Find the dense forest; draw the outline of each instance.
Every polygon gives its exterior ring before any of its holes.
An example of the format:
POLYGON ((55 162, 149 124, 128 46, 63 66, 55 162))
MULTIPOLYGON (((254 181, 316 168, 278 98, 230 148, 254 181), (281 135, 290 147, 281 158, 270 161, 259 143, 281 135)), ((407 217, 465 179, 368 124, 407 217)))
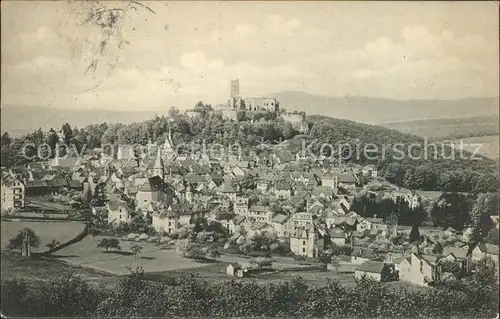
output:
POLYGON ((498 215, 498 206, 499 200, 498 193, 485 193, 477 195, 458 193, 455 192, 451 193, 444 192, 437 198, 423 200, 416 208, 411 208, 406 200, 399 196, 395 201, 380 194, 363 190, 354 197, 351 204, 351 210, 357 213, 363 217, 372 217, 376 216, 383 219, 389 224, 396 224, 406 226, 413 226, 432 225, 444 229, 451 227, 457 230, 461 231, 468 227, 472 227, 474 231, 474 242, 490 241, 487 238, 494 228, 494 223, 490 216, 498 215))
MULTIPOLYGON (((426 147, 421 138, 386 128, 321 116, 308 117, 310 133, 301 136, 291 123, 283 121, 280 117, 275 118, 263 116, 252 121, 240 121, 223 119, 221 114, 212 111, 211 106, 199 102, 195 108, 201 116, 188 117, 174 108, 170 108, 168 117, 156 117, 147 121, 129 124, 111 123, 92 124, 82 128, 71 127, 68 123, 61 126, 65 144, 74 145, 79 152, 84 148, 88 150, 106 145, 129 144, 138 144, 145 145, 149 141, 163 143, 170 128, 176 144, 201 146, 202 142, 209 144, 218 143, 228 146, 237 143, 245 150, 254 149, 264 141, 275 144, 287 140, 289 149, 293 152, 302 152, 307 145, 308 155, 319 157, 319 155, 331 156, 339 162, 349 162, 363 164, 375 164, 378 168, 380 176, 397 185, 412 189, 435 190, 476 193, 493 192, 498 189, 498 175, 496 163, 486 158, 468 159, 471 154, 464 152, 462 158, 449 145, 439 144, 426 147)), ((38 129, 20 138, 11 138, 7 132, 2 135, 1 163, 5 168, 29 162, 22 154, 23 149, 28 156, 36 156, 36 150, 25 146, 27 142, 36 145, 47 143, 53 151, 59 139, 57 129, 52 129, 47 132, 38 129)))
POLYGON ((457 118, 445 119, 438 119, 416 120, 411 121, 388 123, 382 125, 385 127, 395 129, 402 132, 419 136, 442 140, 445 139, 455 139, 482 136, 497 135, 499 134, 499 130, 498 126, 499 120, 498 116, 476 117, 457 118))

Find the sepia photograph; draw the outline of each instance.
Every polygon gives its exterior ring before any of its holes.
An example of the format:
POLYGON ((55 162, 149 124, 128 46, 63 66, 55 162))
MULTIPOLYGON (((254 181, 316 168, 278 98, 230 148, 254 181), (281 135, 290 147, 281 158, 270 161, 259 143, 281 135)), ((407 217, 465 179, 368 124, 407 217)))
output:
POLYGON ((493 1, 228 1, 81 0, 37 1, 5 0, 1 2, 1 241, 1 318, 307 318, 499 318, 499 189, 500 3, 493 1))

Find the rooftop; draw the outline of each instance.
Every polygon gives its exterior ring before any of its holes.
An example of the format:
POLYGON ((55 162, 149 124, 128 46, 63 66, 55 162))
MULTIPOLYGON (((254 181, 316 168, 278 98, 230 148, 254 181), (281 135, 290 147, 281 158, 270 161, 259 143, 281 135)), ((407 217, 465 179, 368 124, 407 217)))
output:
POLYGON ((375 273, 380 274, 384 268, 385 264, 384 262, 376 261, 368 260, 370 261, 366 261, 354 269, 357 271, 361 271, 371 273, 375 273))

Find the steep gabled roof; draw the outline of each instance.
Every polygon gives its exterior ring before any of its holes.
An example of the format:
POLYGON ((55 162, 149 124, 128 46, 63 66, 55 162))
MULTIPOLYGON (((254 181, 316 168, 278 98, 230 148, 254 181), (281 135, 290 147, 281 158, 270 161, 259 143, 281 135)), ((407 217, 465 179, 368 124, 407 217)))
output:
POLYGON ((249 211, 254 212, 254 211, 257 212, 266 212, 268 210, 267 207, 260 205, 252 205, 249 209, 249 211))
POLYGON ((499 247, 498 245, 488 244, 480 244, 482 245, 478 245, 479 249, 484 253, 496 255, 498 256, 499 254, 499 247))
POLYGON ((274 188, 277 190, 284 191, 289 191, 291 190, 291 186, 287 183, 277 183, 274 188))
POLYGON ((254 223, 251 227, 255 230, 259 230, 267 226, 268 226, 268 224, 264 222, 263 222, 258 221, 254 223))
POLYGON ((349 183, 351 184, 356 182, 357 180, 356 176, 352 173, 344 173, 339 176, 339 182, 344 183, 349 183))
POLYGON ((246 217, 241 215, 235 215, 234 219, 233 217, 233 222, 235 225, 239 225, 243 222, 245 221, 246 217))
POLYGON ((273 218, 273 222, 280 224, 284 224, 283 223, 290 218, 290 216, 282 214, 278 214, 273 218))
POLYGON ((438 258, 436 256, 430 255, 417 255, 418 258, 424 260, 428 263, 432 265, 435 265, 437 262, 438 258))
POLYGON ((330 239, 331 238, 345 238, 345 232, 343 230, 337 229, 331 229, 329 232, 330 239))
POLYGON ((108 206, 110 210, 115 211, 121 208, 128 210, 128 206, 126 202, 122 201, 113 201, 108 203, 108 206))
POLYGON ((223 183, 218 189, 219 192, 226 193, 234 193, 236 192, 232 186, 228 183, 223 183))
POLYGON ((448 256, 446 255, 453 254, 456 258, 460 259, 464 259, 467 257, 468 251, 469 250, 457 247, 447 246, 443 248, 443 256, 448 256))
POLYGON ((377 257, 377 256, 374 249, 365 248, 361 247, 354 247, 353 252, 350 254, 354 257, 360 257, 370 259, 377 257))

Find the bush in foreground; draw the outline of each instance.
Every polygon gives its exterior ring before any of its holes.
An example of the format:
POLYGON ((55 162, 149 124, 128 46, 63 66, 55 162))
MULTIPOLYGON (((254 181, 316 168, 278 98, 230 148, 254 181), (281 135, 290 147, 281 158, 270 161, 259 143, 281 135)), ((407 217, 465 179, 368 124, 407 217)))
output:
POLYGON ((498 307, 498 281, 494 278, 495 274, 487 264, 481 264, 478 273, 470 280, 460 282, 453 287, 445 286, 425 291, 407 290, 395 291, 385 284, 365 278, 359 279, 353 287, 346 287, 335 281, 329 281, 323 286, 310 286, 300 278, 267 284, 260 284, 256 282, 222 281, 211 283, 191 275, 178 277, 174 280, 151 282, 146 280, 145 275, 141 269, 122 279, 117 288, 112 290, 94 288, 88 283, 75 276, 61 277, 37 287, 28 287, 26 283, 13 280, 5 282, 2 288, 2 310, 6 316, 46 316, 123 317, 264 317, 314 317, 333 318, 346 317, 369 318, 389 318, 400 317, 433 318, 449 317, 460 318, 492 318, 496 315, 498 307))

